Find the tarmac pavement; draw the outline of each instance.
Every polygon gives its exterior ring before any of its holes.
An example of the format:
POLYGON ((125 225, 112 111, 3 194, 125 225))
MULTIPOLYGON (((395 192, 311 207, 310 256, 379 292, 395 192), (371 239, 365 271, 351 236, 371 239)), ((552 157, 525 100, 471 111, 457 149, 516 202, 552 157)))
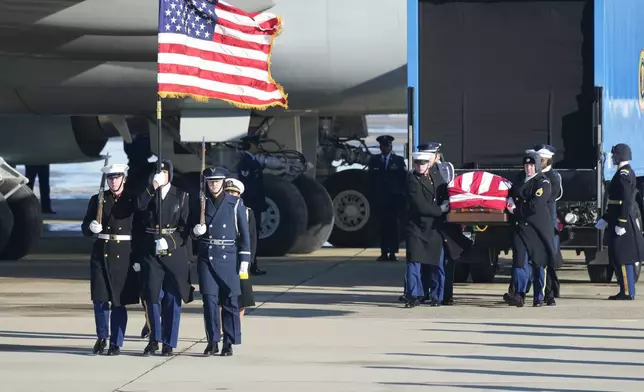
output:
POLYGON ((501 301, 509 280, 506 267, 492 284, 456 284, 454 307, 405 309, 397 299, 401 292, 405 262, 375 262, 377 250, 325 249, 303 257, 262 259, 262 267, 270 273, 253 279, 257 304, 243 320, 243 344, 235 347, 234 357, 202 357, 205 346, 201 300, 183 306, 179 346, 174 357, 143 357, 141 353, 147 342, 137 337, 145 319, 140 306, 130 306, 128 332, 121 357, 93 356, 91 352, 95 339, 89 287, 88 255, 39 252, 17 262, 0 262, 0 376, 3 392, 54 391, 130 392, 151 391, 307 391, 573 391, 644 391, 644 309, 639 301, 606 301, 616 290, 616 285, 590 284, 582 263, 572 256, 560 272, 563 293, 556 307, 509 307, 501 301))

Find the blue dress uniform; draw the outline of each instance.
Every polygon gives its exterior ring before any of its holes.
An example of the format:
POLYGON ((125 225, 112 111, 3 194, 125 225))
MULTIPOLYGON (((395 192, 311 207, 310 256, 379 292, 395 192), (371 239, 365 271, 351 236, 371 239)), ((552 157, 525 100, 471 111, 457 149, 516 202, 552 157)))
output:
MULTIPOLYGON (((118 355, 123 344, 127 322, 127 312, 125 305, 139 303, 139 286, 131 255, 131 236, 134 217, 136 210, 136 200, 130 192, 124 191, 117 197, 111 190, 103 192, 103 205, 101 223, 96 222, 98 195, 93 195, 89 202, 86 215, 82 224, 82 231, 85 236, 97 236, 93 247, 90 262, 90 274, 91 296, 93 304, 96 327, 97 341, 92 352, 102 354, 107 344, 106 341, 109 335, 110 341, 108 355, 118 355)), ((102 169, 106 176, 124 176, 128 165, 114 164, 106 166, 102 169)))
POLYGON ((388 135, 382 135, 376 139, 380 144, 381 154, 374 155, 370 158, 368 166, 371 188, 371 201, 380 218, 380 237, 381 255, 377 261, 396 261, 395 255, 399 250, 399 215, 404 206, 407 169, 403 157, 395 155, 391 150, 391 145, 394 138, 388 135))
POLYGON ((530 280, 533 280, 534 298, 533 306, 541 306, 544 300, 545 282, 546 277, 544 267, 554 263, 553 233, 552 222, 548 206, 551 190, 549 181, 541 171, 539 154, 533 153, 527 153, 523 161, 524 165, 530 164, 535 165, 536 174, 528 179, 524 173, 516 179, 509 193, 516 207, 512 210, 513 240, 513 258, 512 271, 513 291, 504 297, 506 303, 512 306, 522 307, 525 302, 525 296, 530 280))
POLYGON ((613 266, 620 288, 619 293, 608 298, 611 300, 635 300, 635 279, 634 264, 644 258, 644 239, 636 221, 635 209, 639 208, 635 200, 636 188, 636 177, 629 163, 632 158, 631 148, 625 144, 617 144, 611 149, 613 163, 619 166, 608 187, 608 202, 607 209, 602 219, 604 225, 597 223, 606 228, 605 235, 608 246, 609 262, 613 266))
MULTIPOLYGON (((241 197, 245 205, 254 211, 256 218, 255 222, 257 235, 260 235, 261 221, 262 213, 266 211, 268 207, 265 197, 263 182, 263 167, 257 159, 254 154, 248 151, 252 146, 256 146, 259 142, 259 135, 249 135, 242 138, 243 146, 245 151, 240 160, 238 167, 238 176, 240 181, 244 184, 245 190, 241 197)), ((255 275, 264 275, 265 271, 260 270, 256 255, 252 261, 251 272, 255 275)))
POLYGON ((189 257, 186 247, 190 235, 188 226, 189 208, 188 194, 171 185, 173 174, 172 162, 165 159, 162 163, 162 171, 167 171, 169 176, 168 184, 155 189, 151 183, 138 197, 138 208, 142 211, 141 218, 145 227, 146 236, 143 240, 141 264, 142 298, 145 302, 146 315, 150 333, 149 343, 144 350, 144 355, 150 355, 158 350, 159 342, 163 342, 162 355, 171 355, 177 345, 182 301, 188 303, 192 301, 194 288, 190 285, 189 257), (162 219, 163 227, 159 236, 157 192, 162 192, 162 219), (161 239, 165 240, 168 248, 161 253, 157 253, 157 242, 161 239))
POLYGON ((243 263, 250 263, 251 259, 250 237, 245 206, 242 200, 225 192, 223 188, 223 181, 228 173, 224 168, 206 169, 204 176, 205 181, 222 180, 221 192, 215 197, 211 191, 207 191, 204 234, 197 234, 197 226, 192 232, 193 237, 199 240, 198 259, 199 285, 203 300, 205 326, 208 343, 204 355, 211 355, 218 352, 217 343, 220 339, 220 330, 224 333, 222 356, 232 356, 232 345, 241 344, 241 335, 238 297, 241 293, 240 284, 240 274, 238 270, 238 259, 243 263), (219 308, 220 304, 222 309, 220 321, 219 308))

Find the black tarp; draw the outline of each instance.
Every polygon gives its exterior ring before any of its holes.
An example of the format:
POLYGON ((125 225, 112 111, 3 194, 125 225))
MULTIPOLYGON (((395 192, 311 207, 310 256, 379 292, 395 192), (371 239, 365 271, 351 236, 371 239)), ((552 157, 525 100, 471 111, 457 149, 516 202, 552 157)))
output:
POLYGON ((559 150, 556 156, 557 167, 593 167, 592 101, 593 97, 593 1, 421 1, 419 14, 420 32, 419 100, 420 142, 440 141, 446 158, 458 168, 470 168, 475 161, 483 167, 494 166, 520 165, 525 150, 539 143, 551 143, 559 150))

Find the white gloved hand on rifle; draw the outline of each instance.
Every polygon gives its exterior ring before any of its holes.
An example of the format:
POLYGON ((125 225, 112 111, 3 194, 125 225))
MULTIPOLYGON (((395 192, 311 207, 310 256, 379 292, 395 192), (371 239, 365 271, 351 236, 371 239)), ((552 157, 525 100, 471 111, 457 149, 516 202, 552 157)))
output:
POLYGON ((156 246, 156 252, 158 255, 161 251, 166 250, 168 249, 168 245, 166 240, 164 238, 160 238, 162 239, 155 240, 156 246))
POLYGON ((101 232, 102 230, 102 225, 95 220, 94 220, 90 223, 89 228, 89 229, 92 233, 97 234, 101 232))
POLYGON ((206 233, 206 226, 204 225, 198 224, 196 225, 195 225, 193 229, 193 233, 197 236, 200 236, 206 233))
POLYGON ((161 173, 157 173, 153 178, 153 182, 156 182, 158 187, 160 187, 166 184, 166 178, 165 174, 161 173))

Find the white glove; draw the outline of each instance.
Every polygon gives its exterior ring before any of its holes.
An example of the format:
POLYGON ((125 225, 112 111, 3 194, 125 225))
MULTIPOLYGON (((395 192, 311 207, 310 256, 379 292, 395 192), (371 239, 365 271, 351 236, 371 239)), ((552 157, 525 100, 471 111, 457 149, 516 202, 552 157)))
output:
POLYGON ((155 182, 159 185, 157 186, 161 186, 165 185, 166 181, 165 175, 162 173, 157 173, 153 178, 153 182, 155 182))
POLYGON ((450 208, 449 202, 448 201, 444 201, 441 205, 440 208, 443 213, 448 212, 450 208))
POLYGON ((616 226, 615 227, 615 232, 618 236, 622 236, 623 235, 626 233, 626 229, 622 227, 616 226))
POLYGON ((156 252, 159 253, 163 250, 167 250, 168 249, 168 245, 166 240, 164 238, 160 238, 162 239, 155 240, 156 246, 156 252))
POLYGON ((132 267, 134 271, 139 272, 141 271, 141 267, 139 263, 137 262, 138 263, 134 263, 132 267))
POLYGON ((197 236, 200 236, 206 233, 206 226, 204 225, 198 224, 196 225, 195 225, 193 229, 193 233, 197 236))
POLYGON ((248 274, 249 262, 243 261, 245 262, 241 262, 240 268, 239 275, 241 279, 248 279, 248 274))
POLYGON ((596 228, 600 230, 604 230, 608 225, 608 224, 604 219, 600 219, 595 225, 596 228))
POLYGON ((94 220, 90 223, 89 228, 89 229, 92 233, 97 234, 101 232, 102 230, 102 225, 95 220, 94 220))

